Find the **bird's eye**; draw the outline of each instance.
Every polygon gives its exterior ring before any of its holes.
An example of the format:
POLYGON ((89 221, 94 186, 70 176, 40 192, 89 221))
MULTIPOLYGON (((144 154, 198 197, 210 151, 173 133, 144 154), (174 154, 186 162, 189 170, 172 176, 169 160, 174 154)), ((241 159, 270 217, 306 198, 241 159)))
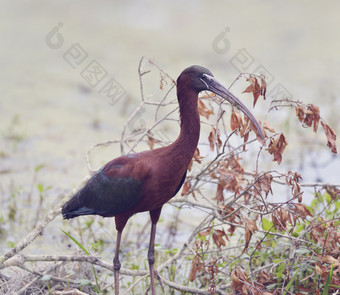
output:
POLYGON ((208 74, 204 73, 203 75, 202 73, 201 79, 203 79, 210 82, 213 78, 214 77, 208 74))
POLYGON ((204 74, 203 73, 200 79, 205 85, 207 90, 208 88, 209 90, 209 86, 206 81, 208 77, 208 75, 204 74))

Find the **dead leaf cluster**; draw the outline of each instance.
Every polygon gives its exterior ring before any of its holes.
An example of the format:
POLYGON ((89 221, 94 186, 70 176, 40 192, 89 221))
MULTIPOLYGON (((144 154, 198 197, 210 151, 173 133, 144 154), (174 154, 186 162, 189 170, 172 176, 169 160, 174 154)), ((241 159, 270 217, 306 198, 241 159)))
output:
POLYGON ((283 133, 280 134, 280 135, 273 138, 273 137, 270 138, 270 142, 267 151, 274 156, 274 157, 273 161, 277 161, 278 164, 280 164, 282 160, 282 155, 287 145, 287 142, 283 133))
POLYGON ((272 185, 273 176, 269 173, 266 173, 259 177, 255 183, 255 194, 260 194, 264 191, 266 198, 270 192, 272 195, 272 189, 271 185, 272 185))
POLYGON ((243 185, 245 182, 243 175, 244 174, 244 170, 242 166, 239 161, 239 159, 234 157, 229 157, 231 158, 226 158, 222 161, 220 163, 214 172, 211 172, 210 175, 212 179, 217 179, 220 185, 221 186, 218 190, 219 190, 216 194, 220 202, 222 202, 223 194, 223 189, 221 192, 221 187, 222 187, 228 191, 235 192, 233 193, 238 194, 242 189, 243 185))
POLYGON ((257 101, 260 95, 262 95, 265 100, 266 98, 265 93, 266 95, 266 90, 267 84, 265 80, 265 76, 262 74, 259 76, 255 76, 257 75, 250 74, 248 79, 246 80, 251 84, 242 92, 245 93, 252 93, 254 98, 253 107, 255 107, 257 101), (260 83, 257 81, 260 80, 260 83))
POLYGON ((203 103, 202 99, 198 99, 198 111, 200 115, 204 117, 208 120, 210 116, 214 114, 213 108, 209 108, 203 103))
MULTIPOLYGON (((243 267, 236 267, 232 273, 231 274, 231 281, 232 279, 231 288, 232 288, 234 292, 233 294, 238 294, 247 295, 251 294, 256 295, 271 295, 275 293, 273 293, 267 292, 264 285, 262 285, 259 281, 255 281, 253 282, 249 281, 247 272, 245 271, 243 267)), ((262 273, 262 280, 263 280, 265 273, 262 273)))
POLYGON ((258 229, 256 224, 256 220, 249 219, 244 217, 245 227, 245 246, 242 252, 243 253, 245 252, 248 247, 252 236, 255 232, 258 229))
POLYGON ((313 126, 313 130, 315 133, 317 132, 320 120, 321 120, 321 124, 324 130, 325 134, 327 138, 327 145, 331 150, 333 153, 337 153, 336 140, 336 135, 334 129, 332 128, 322 120, 321 119, 320 114, 320 110, 318 106, 311 104, 310 104, 306 106, 300 103, 295 107, 296 111, 296 115, 298 119, 305 127, 309 127, 313 126))
POLYGON ((339 255, 340 249, 340 231, 338 226, 336 222, 331 221, 323 220, 323 222, 312 222, 310 226, 311 230, 310 231, 310 237, 314 242, 323 247, 325 254, 332 255, 339 255))
POLYGON ((300 204, 302 201, 302 196, 303 192, 301 192, 301 189, 300 182, 302 179, 302 175, 296 172, 292 173, 294 172, 289 171, 286 175, 286 184, 291 187, 291 192, 294 198, 297 198, 300 204))

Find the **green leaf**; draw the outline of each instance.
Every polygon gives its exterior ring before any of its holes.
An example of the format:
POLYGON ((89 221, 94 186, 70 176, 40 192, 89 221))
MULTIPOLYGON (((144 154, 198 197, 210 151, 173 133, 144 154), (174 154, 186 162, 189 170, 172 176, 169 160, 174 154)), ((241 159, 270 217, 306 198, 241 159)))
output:
POLYGON ((86 227, 88 228, 92 227, 91 226, 94 222, 94 218, 92 218, 88 220, 85 222, 86 227))
POLYGON ((340 208, 340 201, 337 201, 335 204, 336 209, 339 210, 340 208))
POLYGON ((45 165, 43 164, 39 164, 41 165, 36 166, 34 170, 36 171, 34 172, 37 172, 42 169, 45 165))
POLYGON ((280 277, 280 280, 283 276, 283 272, 285 269, 286 265, 284 263, 280 263, 278 267, 277 268, 277 275, 279 279, 280 277))
POLYGON ((336 285, 330 284, 330 287, 336 288, 340 289, 340 286, 338 285, 336 285))
POLYGON ((40 193, 42 193, 44 190, 44 184, 39 183, 38 185, 37 183, 37 188, 40 193))
POLYGON ((328 293, 332 277, 333 271, 333 265, 332 263, 330 271, 327 278, 324 290, 323 291, 322 295, 325 295, 330 294, 328 293))
POLYGON ((7 241, 7 243, 8 247, 13 248, 15 247, 15 243, 11 241, 7 241))
POLYGON ((332 202, 332 200, 331 196, 327 193, 325 193, 325 197, 326 201, 328 204, 332 202))
POLYGON ((268 231, 270 231, 271 230, 273 226, 273 222, 272 222, 265 218, 262 218, 262 226, 263 230, 268 231))
POLYGON ((82 244, 69 234, 65 232, 65 231, 61 229, 61 231, 71 239, 74 243, 78 245, 78 246, 82 251, 88 255, 90 255, 90 254, 82 244))
POLYGON ((283 293, 283 295, 287 294, 286 293, 287 290, 288 292, 293 283, 295 279, 295 278, 299 272, 300 271, 301 263, 298 269, 293 276, 287 285, 283 293))
MULTIPOLYGON (((86 249, 82 244, 69 234, 65 232, 65 231, 61 229, 62 232, 69 237, 72 241, 78 245, 82 251, 88 255, 90 255, 89 251, 87 250, 86 249)), ((98 290, 100 290, 100 286, 98 280, 94 266, 93 264, 92 267, 92 268, 96 282, 96 283, 98 290)), ((87 285, 91 282, 87 280, 83 280, 79 283, 82 285, 87 285)))

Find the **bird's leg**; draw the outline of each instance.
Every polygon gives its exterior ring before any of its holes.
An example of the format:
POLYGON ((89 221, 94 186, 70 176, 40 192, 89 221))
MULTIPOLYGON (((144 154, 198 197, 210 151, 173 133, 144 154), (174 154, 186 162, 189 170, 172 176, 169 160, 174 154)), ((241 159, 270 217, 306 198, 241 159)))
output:
POLYGON ((114 270, 114 275, 115 291, 115 295, 119 295, 119 271, 121 267, 121 264, 119 258, 119 253, 121 238, 122 232, 120 231, 118 231, 116 244, 115 255, 113 260, 114 270))
POLYGON ((155 295, 155 285, 154 280, 155 276, 154 271, 154 264, 155 260, 154 249, 155 238, 156 230, 156 223, 153 223, 152 221, 151 233, 150 237, 150 241, 148 253, 148 259, 150 272, 150 276, 151 294, 154 295, 155 295))
POLYGON ((150 279, 151 291, 152 295, 155 295, 155 285, 154 281, 155 277, 154 270, 154 264, 155 260, 154 249, 156 230, 156 225, 158 221, 161 211, 162 207, 161 207, 150 212, 150 214, 152 225, 151 230, 149 247, 148 254, 148 258, 150 273, 150 279))

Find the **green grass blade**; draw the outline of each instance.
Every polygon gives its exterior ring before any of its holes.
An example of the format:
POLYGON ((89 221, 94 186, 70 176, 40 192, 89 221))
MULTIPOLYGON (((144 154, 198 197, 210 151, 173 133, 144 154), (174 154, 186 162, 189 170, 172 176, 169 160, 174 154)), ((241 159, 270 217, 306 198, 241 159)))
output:
MULTIPOLYGON (((78 247, 84 251, 86 255, 90 255, 90 252, 86 250, 86 249, 77 239, 73 237, 69 234, 63 230, 61 229, 60 229, 63 233, 69 237, 73 242, 77 244, 78 247)), ((93 272, 96 282, 98 291, 100 291, 100 286, 98 280, 97 274, 95 269, 93 264, 92 267, 93 272)))
POLYGON ((61 228, 61 231, 71 239, 82 251, 88 255, 90 255, 89 251, 87 251, 85 247, 77 240, 69 234, 63 230, 61 228))
POLYGON ((289 290, 293 283, 296 277, 300 270, 301 264, 298 269, 295 273, 291 279, 288 283, 283 293, 283 295, 285 295, 288 290, 289 292, 289 290))
MULTIPOLYGON (((86 249, 79 241, 69 234, 63 230, 61 228, 61 231, 71 239, 85 254, 90 255, 89 251, 87 250, 86 249)), ((97 276, 94 266, 93 264, 92 266, 93 272, 94 274, 97 287, 98 291, 100 291, 100 287, 97 276)))
POLYGON ((333 265, 332 263, 330 271, 327 278, 324 290, 323 291, 322 295, 327 295, 328 293, 331 281, 333 272, 333 265))

